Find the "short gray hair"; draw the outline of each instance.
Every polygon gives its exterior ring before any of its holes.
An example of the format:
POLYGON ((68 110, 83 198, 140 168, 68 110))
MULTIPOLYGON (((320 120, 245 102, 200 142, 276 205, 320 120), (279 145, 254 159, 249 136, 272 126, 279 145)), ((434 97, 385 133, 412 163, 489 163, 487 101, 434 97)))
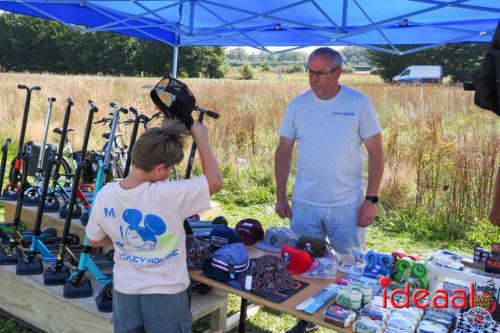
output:
POLYGON ((313 57, 318 56, 325 56, 329 57, 332 61, 333 67, 337 68, 338 67, 342 67, 342 57, 340 53, 333 49, 329 47, 322 47, 313 51, 310 55, 308 61, 309 62, 313 57))

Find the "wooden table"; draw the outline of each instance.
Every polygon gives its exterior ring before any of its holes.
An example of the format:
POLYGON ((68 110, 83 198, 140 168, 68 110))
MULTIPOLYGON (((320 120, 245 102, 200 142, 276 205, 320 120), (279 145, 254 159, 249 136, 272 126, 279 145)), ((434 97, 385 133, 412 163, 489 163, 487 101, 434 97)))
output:
MULTIPOLYGON (((245 333, 246 307, 248 301, 274 309, 281 312, 290 314, 296 317, 339 332, 352 332, 352 328, 342 328, 323 321, 323 314, 329 303, 324 306, 314 314, 310 315, 302 311, 296 309, 296 306, 313 295, 327 285, 336 281, 325 279, 315 279, 303 277, 302 275, 293 275, 293 278, 308 283, 308 286, 291 297, 280 303, 276 303, 254 294, 233 287, 225 283, 204 276, 201 271, 193 271, 189 274, 192 279, 218 289, 234 294, 242 298, 242 305, 240 311, 240 321, 239 332, 245 333)), ((279 254, 272 253, 260 250, 254 246, 247 246, 251 258, 257 258, 264 255, 271 254, 279 256, 279 254)))

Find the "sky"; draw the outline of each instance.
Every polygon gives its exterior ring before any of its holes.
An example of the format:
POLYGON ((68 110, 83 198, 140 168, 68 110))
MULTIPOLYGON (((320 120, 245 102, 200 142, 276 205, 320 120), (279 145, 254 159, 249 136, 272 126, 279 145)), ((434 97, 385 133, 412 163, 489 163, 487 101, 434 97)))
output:
MULTIPOLYGON (((294 51, 300 52, 304 52, 308 54, 312 53, 316 48, 321 47, 319 46, 310 46, 312 47, 307 47, 299 49, 293 50, 294 51)), ((257 53, 261 52, 260 50, 250 47, 242 47, 244 48, 246 53, 250 54, 253 53, 257 53)), ((286 47, 269 47, 267 48, 274 52, 290 48, 292 47, 290 46, 286 47)), ((341 50, 345 46, 336 46, 331 48, 337 50, 341 50)), ((237 47, 227 47, 227 50, 235 49, 237 47)))

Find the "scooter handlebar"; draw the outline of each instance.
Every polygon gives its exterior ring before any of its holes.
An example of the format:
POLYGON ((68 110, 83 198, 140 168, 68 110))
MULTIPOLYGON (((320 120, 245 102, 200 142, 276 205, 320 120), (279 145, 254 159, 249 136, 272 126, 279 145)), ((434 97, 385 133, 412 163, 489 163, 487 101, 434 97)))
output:
POLYGON ((74 104, 71 98, 67 98, 68 107, 69 106, 75 105, 74 104))
POLYGON ((95 106, 93 101, 91 100, 88 101, 88 102, 90 110, 91 111, 95 113, 99 112, 98 111, 98 108, 95 106))
POLYGON ((8 148, 9 147, 11 143, 11 139, 9 138, 7 138, 3 146, 2 147, 2 152, 7 152, 8 148))
POLYGON ((204 109, 197 106, 195 106, 194 110, 199 112, 202 113, 203 113, 212 118, 217 119, 219 118, 219 114, 216 112, 209 110, 204 109))
POLYGON ((139 115, 138 111, 133 107, 129 107, 128 111, 129 110, 135 117, 138 117, 139 115))
POLYGON ((125 108, 118 106, 116 103, 112 102, 111 101, 110 106, 114 109, 116 110, 114 111, 119 111, 125 114, 129 113, 127 112, 129 111, 125 108))
POLYGON ((55 102, 56 100, 56 98, 54 97, 49 97, 48 100, 50 102, 55 102))

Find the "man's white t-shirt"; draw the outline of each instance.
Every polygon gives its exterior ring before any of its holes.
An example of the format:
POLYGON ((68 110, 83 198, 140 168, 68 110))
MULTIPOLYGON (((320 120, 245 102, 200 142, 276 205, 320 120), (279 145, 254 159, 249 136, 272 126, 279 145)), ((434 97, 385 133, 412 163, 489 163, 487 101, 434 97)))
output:
POLYGON ((320 99, 310 90, 295 99, 289 104, 284 116, 279 132, 282 137, 296 140, 298 144, 298 157, 296 178, 294 188, 294 200, 305 202, 317 206, 338 206, 352 203, 360 199, 363 195, 364 183, 363 173, 364 157, 361 148, 363 140, 382 132, 372 103, 368 97, 357 91, 341 85, 339 93, 334 98, 327 100, 320 99))
POLYGON ((183 227, 183 221, 188 217, 210 208, 210 199, 208 183, 204 175, 187 180, 177 181, 146 182, 132 189, 124 189, 116 182, 105 185, 100 191, 94 201, 90 218, 86 230, 89 239, 97 241, 101 240, 107 235, 112 239, 115 249, 113 275, 114 288, 118 291, 127 294, 174 294, 186 290, 190 283, 186 263, 185 233, 183 227))

